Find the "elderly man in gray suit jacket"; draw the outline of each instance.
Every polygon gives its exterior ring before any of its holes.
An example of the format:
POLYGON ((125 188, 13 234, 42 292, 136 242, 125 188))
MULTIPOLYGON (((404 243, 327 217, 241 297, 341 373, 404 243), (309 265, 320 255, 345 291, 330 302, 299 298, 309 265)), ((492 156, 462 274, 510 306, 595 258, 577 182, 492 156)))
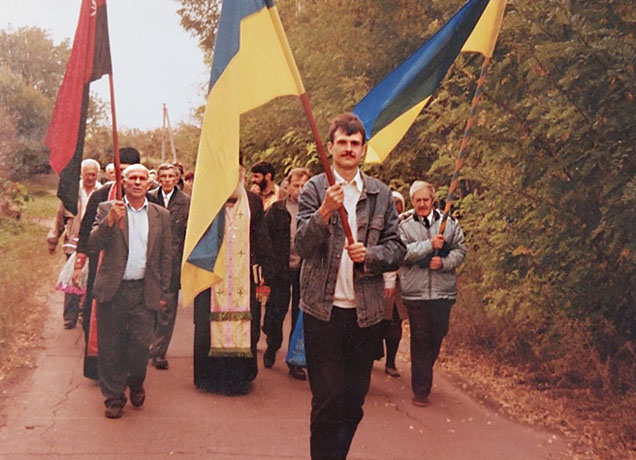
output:
POLYGON ((95 251, 103 250, 103 257, 93 288, 93 294, 98 303, 97 315, 99 356, 98 360, 100 387, 105 398, 106 418, 120 418, 126 401, 125 391, 127 386, 130 390, 130 402, 135 407, 140 408, 145 400, 144 384, 150 344, 152 339, 156 312, 164 307, 170 290, 171 262, 171 228, 169 211, 148 201, 146 195, 150 182, 148 170, 142 165, 134 164, 125 169, 123 176, 126 195, 123 200, 108 201, 100 204, 90 238, 90 247, 95 251))
POLYGON ((158 178, 160 185, 157 189, 150 191, 147 195, 149 201, 169 210, 172 229, 172 262, 171 295, 166 298, 166 307, 158 312, 155 327, 155 335, 150 348, 150 355, 152 359, 152 364, 155 368, 163 370, 168 369, 168 363, 166 355, 172 336, 176 320, 182 258, 190 204, 190 197, 176 187, 179 172, 176 166, 170 163, 163 163, 157 168, 158 178))

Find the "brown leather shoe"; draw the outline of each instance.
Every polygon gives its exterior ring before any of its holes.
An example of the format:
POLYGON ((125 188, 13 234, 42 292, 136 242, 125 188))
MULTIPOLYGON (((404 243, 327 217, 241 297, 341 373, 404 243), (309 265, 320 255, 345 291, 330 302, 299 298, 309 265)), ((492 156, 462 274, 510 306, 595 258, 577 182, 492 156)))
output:
POLYGON ((413 405, 419 407, 425 407, 429 405, 429 402, 428 397, 421 398, 415 397, 413 397, 412 402, 413 405))
POLYGON ((108 418, 114 419, 122 417, 123 409, 121 406, 107 406, 106 410, 105 411, 105 417, 108 418))
POLYGON ((130 401, 132 405, 136 408, 138 408, 142 407, 145 401, 145 391, 142 387, 140 390, 133 391, 131 388, 130 393, 130 401))

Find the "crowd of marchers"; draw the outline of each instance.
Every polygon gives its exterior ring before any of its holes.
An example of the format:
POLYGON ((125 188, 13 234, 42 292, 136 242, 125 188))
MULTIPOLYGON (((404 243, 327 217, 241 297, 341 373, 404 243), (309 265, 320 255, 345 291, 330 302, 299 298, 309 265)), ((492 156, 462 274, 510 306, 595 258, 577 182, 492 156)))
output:
MULTIPOLYGON (((258 372, 256 345, 263 330, 267 344, 261 360, 265 368, 271 368, 282 355, 284 319, 291 309, 290 342, 300 314, 303 321, 295 336, 304 341, 305 363, 288 362, 290 377, 309 381, 311 392, 310 448, 312 459, 345 458, 362 415, 374 361, 384 358, 387 375, 401 377, 395 361, 405 319, 409 320, 412 404, 422 407, 428 405, 433 379, 433 367, 448 329, 451 308, 456 298, 456 271, 466 254, 463 232, 456 218, 445 220, 435 205, 435 187, 419 179, 410 186, 409 197, 412 209, 407 210, 405 197, 359 169, 366 153, 365 128, 354 114, 337 115, 329 127, 327 147, 332 159, 331 174, 312 175, 307 168, 292 168, 279 185, 275 168, 268 162, 255 163, 249 170, 249 182, 243 165, 236 188, 224 205, 221 260, 225 267, 225 279, 199 293, 194 300, 194 384, 199 390, 226 395, 247 395, 258 372)), ((160 370, 169 370, 168 353, 178 309, 182 262, 194 180, 204 180, 184 171, 180 164, 165 163, 152 170, 141 164, 138 150, 128 146, 119 150, 123 190, 119 199, 113 164, 106 166, 103 186, 99 180, 100 164, 91 158, 82 161, 77 215, 69 214, 61 204, 47 241, 53 255, 63 234, 63 251, 69 261, 73 290, 65 293, 63 313, 64 327, 71 330, 80 321, 85 337, 84 376, 99 381, 108 418, 120 418, 128 399, 135 408, 143 407, 146 397, 144 385, 148 363, 160 370)))

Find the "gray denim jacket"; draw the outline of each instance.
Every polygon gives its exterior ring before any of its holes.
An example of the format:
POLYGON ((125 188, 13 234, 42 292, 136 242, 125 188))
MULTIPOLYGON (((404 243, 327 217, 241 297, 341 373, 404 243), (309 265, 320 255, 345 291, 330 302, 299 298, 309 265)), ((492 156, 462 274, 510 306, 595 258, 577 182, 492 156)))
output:
MULTIPOLYGON (((375 325, 382 320, 384 312, 384 288, 382 272, 397 270, 404 257, 406 249, 398 234, 398 218, 390 189, 380 181, 362 173, 363 187, 356 209, 358 230, 352 229, 357 241, 363 242, 366 248, 366 257, 364 263, 354 269, 354 285, 357 307, 358 325, 363 328, 375 325)), ((329 321, 332 311, 337 274, 346 240, 338 211, 333 213, 328 223, 317 213, 329 186, 327 176, 323 173, 312 178, 305 184, 299 199, 298 225, 294 243, 297 252, 303 259, 300 284, 301 290, 300 309, 323 321, 329 321)))

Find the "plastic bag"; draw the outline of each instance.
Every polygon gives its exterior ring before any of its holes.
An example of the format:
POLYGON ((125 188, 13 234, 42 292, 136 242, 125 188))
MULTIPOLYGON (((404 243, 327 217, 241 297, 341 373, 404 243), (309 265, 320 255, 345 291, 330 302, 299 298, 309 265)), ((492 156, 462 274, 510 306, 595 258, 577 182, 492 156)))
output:
POLYGON ((73 284, 72 279, 75 264, 76 252, 73 252, 66 262, 63 266, 59 274, 55 288, 65 293, 79 295, 84 295, 86 291, 86 287, 88 274, 88 263, 85 264, 82 270, 82 275, 79 286, 73 284))
POLYGON ((286 357, 286 362, 291 365, 307 367, 306 361, 303 325, 303 311, 300 309, 297 319, 291 338, 286 357))

